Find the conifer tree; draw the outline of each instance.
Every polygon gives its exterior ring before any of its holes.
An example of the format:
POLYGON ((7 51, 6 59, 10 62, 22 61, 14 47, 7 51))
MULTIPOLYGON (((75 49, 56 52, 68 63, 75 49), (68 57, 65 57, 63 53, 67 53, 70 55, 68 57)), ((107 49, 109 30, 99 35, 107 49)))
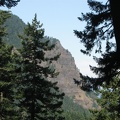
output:
MULTIPOLYGON (((101 106, 101 110, 92 111, 93 113, 93 120, 119 120, 120 114, 120 99, 119 95, 120 81, 120 37, 120 27, 119 23, 120 19, 119 14, 114 14, 119 11, 120 7, 119 3, 118 5, 118 0, 107 0, 103 2, 100 2, 96 0, 88 0, 88 4, 91 10, 91 12, 87 12, 86 14, 82 13, 82 17, 77 18, 81 21, 85 21, 87 23, 84 30, 83 31, 79 31, 75 30, 74 32, 77 36, 77 37, 81 39, 81 43, 83 43, 85 47, 85 50, 82 49, 81 52, 85 54, 90 55, 95 49, 95 53, 101 53, 101 57, 99 59, 95 56, 93 57, 96 62, 98 66, 96 67, 90 66, 91 70, 99 77, 96 78, 91 78, 88 76, 83 76, 86 81, 91 83, 90 88, 92 85, 92 88, 96 90, 96 89, 100 90, 101 96, 98 102, 101 106), (105 49, 103 51, 102 47, 103 48, 105 49), (102 90, 99 89, 102 87, 102 90)), ((85 85, 84 87, 89 87, 85 85)))
POLYGON ((101 91, 100 89, 99 91, 101 95, 100 98, 97 99, 97 101, 101 108, 98 110, 90 110, 93 115, 91 118, 91 120, 100 120, 98 119, 103 120, 119 120, 120 118, 120 94, 119 96, 120 92, 120 86, 119 88, 120 81, 119 76, 118 78, 114 78, 114 80, 109 83, 111 84, 107 85, 105 82, 104 85, 102 87, 101 91))
POLYGON ((3 24, 4 24, 5 20, 10 17, 10 13, 5 11, 0 11, 0 120, 5 120, 3 119, 8 120, 13 119, 15 111, 14 112, 13 93, 13 82, 14 76, 13 72, 14 70, 12 64, 12 49, 13 47, 8 45, 5 43, 4 42, 3 37, 7 34, 6 31, 6 30, 3 24), (11 115, 12 113, 12 117, 11 115))
POLYGON ((19 84, 18 89, 21 93, 19 94, 23 95, 18 99, 19 101, 19 106, 25 108, 25 111, 26 115, 24 119, 28 120, 63 120, 64 118, 62 115, 62 111, 63 111, 61 107, 62 106, 62 102, 64 95, 64 93, 60 93, 59 89, 56 82, 54 83, 53 83, 47 79, 51 77, 56 77, 57 73, 56 74, 55 69, 52 65, 52 61, 56 60, 59 56, 58 54, 53 57, 49 58, 46 56, 46 52, 51 50, 53 49, 55 45, 50 44, 50 40, 43 40, 44 36, 44 30, 42 27, 42 23, 41 25, 39 21, 37 21, 37 16, 35 13, 35 16, 33 20, 32 19, 32 24, 28 23, 27 26, 24 31, 24 35, 19 35, 22 41, 22 48, 20 51, 20 59, 16 65, 17 79, 19 84))
POLYGON ((88 0, 88 4, 90 8, 91 11, 86 13, 87 14, 82 13, 82 16, 77 18, 81 21, 85 21, 87 23, 84 30, 82 31, 80 31, 74 30, 75 35, 79 38, 80 38, 81 44, 82 42, 85 48, 86 49, 82 49, 81 52, 88 55, 91 55, 91 51, 92 53, 95 49, 95 53, 100 53, 102 58, 98 59, 95 56, 94 58, 98 64, 99 67, 90 67, 92 71, 98 75, 100 79, 93 80, 95 86, 100 85, 105 81, 108 83, 112 80, 112 77, 115 77, 118 73, 119 68, 120 70, 120 35, 119 37, 120 32, 119 21, 120 21, 119 12, 118 14, 114 14, 117 13, 119 11, 120 7, 117 0, 107 0, 103 2, 100 2, 96 0, 88 0))

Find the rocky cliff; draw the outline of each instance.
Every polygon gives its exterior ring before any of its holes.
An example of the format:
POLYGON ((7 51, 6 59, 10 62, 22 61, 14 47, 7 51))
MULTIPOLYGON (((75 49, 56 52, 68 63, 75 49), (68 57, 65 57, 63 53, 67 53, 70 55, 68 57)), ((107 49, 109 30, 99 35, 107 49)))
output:
POLYGON ((57 70, 59 73, 59 75, 54 79, 50 79, 53 81, 57 81, 58 83, 59 88, 66 94, 64 95, 70 96, 68 97, 73 97, 74 101, 75 102, 76 102, 81 105, 85 108, 93 108, 94 104, 96 104, 95 99, 92 98, 87 95, 85 91, 81 90, 80 87, 75 84, 74 79, 78 80, 82 79, 80 77, 79 71, 76 65, 75 66, 75 62, 74 59, 69 51, 62 47, 62 46, 59 40, 58 41, 57 39, 56 44, 54 51, 52 51, 52 54, 56 52, 60 53, 61 54, 59 58, 55 63, 55 66, 57 70))

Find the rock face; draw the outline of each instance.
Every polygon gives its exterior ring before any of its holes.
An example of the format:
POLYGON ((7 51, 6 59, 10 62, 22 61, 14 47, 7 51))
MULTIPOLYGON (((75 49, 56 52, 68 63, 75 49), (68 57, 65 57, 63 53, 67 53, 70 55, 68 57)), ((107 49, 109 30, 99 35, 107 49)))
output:
POLYGON ((56 79, 52 79, 52 81, 57 81, 58 83, 58 85, 62 92, 64 92, 66 96, 72 97, 74 98, 74 102, 76 102, 81 105, 85 108, 93 108, 93 104, 95 104, 95 100, 86 95, 86 92, 80 89, 81 88, 74 83, 74 77, 76 80, 80 80, 80 76, 79 71, 75 64, 74 58, 72 56, 70 52, 62 47, 59 41, 58 42, 57 40, 55 49, 54 51, 62 54, 60 55, 59 59, 55 62, 55 66, 57 70, 59 73, 59 74, 56 79))

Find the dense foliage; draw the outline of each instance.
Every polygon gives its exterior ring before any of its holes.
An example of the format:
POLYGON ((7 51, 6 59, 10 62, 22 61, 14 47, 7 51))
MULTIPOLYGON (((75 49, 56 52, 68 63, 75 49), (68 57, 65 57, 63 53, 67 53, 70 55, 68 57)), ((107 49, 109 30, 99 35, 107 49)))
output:
POLYGON ((18 4, 19 1, 20 3, 20 0, 0 0, 0 6, 3 6, 4 8, 4 6, 9 8, 14 7, 18 4))
POLYGON ((13 98, 14 92, 14 90, 13 90, 15 82, 14 79, 14 72, 13 74, 14 69, 12 63, 12 51, 13 47, 6 44, 4 42, 3 36, 7 35, 5 27, 3 25, 6 20, 6 19, 10 17, 10 13, 5 11, 0 11, 0 118, 1 120, 3 119, 7 120, 15 118, 14 117, 14 113, 15 113, 13 101, 14 101, 14 96, 13 98), (11 115, 12 113, 12 117, 11 115))
POLYGON ((19 101, 18 104, 20 107, 25 108, 25 111, 26 115, 24 119, 37 120, 41 119, 44 120, 63 120, 64 118, 62 115, 63 110, 62 109, 62 102, 64 94, 65 93, 60 93, 59 89, 56 84, 58 83, 53 83, 47 79, 56 77, 57 73, 56 74, 55 69, 52 64, 52 61, 56 60, 60 56, 58 55, 53 56, 55 57, 50 57, 46 56, 46 52, 51 50, 53 49, 55 45, 54 44, 50 44, 49 40, 44 41, 43 39, 44 35, 44 29, 42 28, 42 24, 38 21, 37 22, 37 18, 36 14, 33 20, 32 19, 32 24, 28 23, 24 31, 24 35, 19 36, 22 40, 22 48, 19 52, 20 56, 20 61, 16 62, 16 66, 17 80, 19 84, 17 87, 18 92, 17 93, 18 95, 22 93, 22 96, 17 99, 19 101))

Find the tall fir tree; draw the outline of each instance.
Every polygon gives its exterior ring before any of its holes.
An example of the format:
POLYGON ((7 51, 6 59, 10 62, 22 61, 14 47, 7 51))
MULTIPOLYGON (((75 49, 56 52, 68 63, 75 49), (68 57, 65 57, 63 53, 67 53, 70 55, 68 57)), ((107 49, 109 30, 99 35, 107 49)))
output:
POLYGON ((16 65, 16 69, 18 82, 19 83, 18 90, 22 96, 18 99, 20 107, 26 108, 25 109, 25 111, 26 115, 24 119, 28 120, 63 120, 64 118, 62 115, 63 110, 62 109, 62 102, 64 95, 65 94, 60 92, 56 82, 54 83, 53 83, 47 79, 50 77, 56 77, 57 73, 56 74, 55 69, 52 65, 52 61, 56 60, 59 56, 58 54, 53 57, 49 58, 46 56, 46 52, 51 50, 53 49, 55 45, 50 44, 50 40, 43 40, 44 34, 44 30, 42 27, 42 23, 41 25, 39 21, 37 21, 37 17, 36 13, 35 16, 33 20, 32 19, 32 24, 28 23, 27 26, 24 31, 24 35, 20 35, 19 37, 21 38, 22 42, 22 48, 20 51, 20 59, 16 65))
POLYGON ((5 22, 7 18, 9 18, 11 14, 9 12, 5 11, 0 11, 0 120, 9 120, 15 118, 14 103, 14 99, 13 95, 14 93, 13 89, 14 81, 14 76, 13 72, 14 70, 12 64, 12 51, 13 47, 8 45, 5 43, 4 42, 3 36, 4 38, 7 33, 6 32, 6 28, 4 26, 4 22, 5 22), (12 117, 11 115, 12 113, 12 117))

